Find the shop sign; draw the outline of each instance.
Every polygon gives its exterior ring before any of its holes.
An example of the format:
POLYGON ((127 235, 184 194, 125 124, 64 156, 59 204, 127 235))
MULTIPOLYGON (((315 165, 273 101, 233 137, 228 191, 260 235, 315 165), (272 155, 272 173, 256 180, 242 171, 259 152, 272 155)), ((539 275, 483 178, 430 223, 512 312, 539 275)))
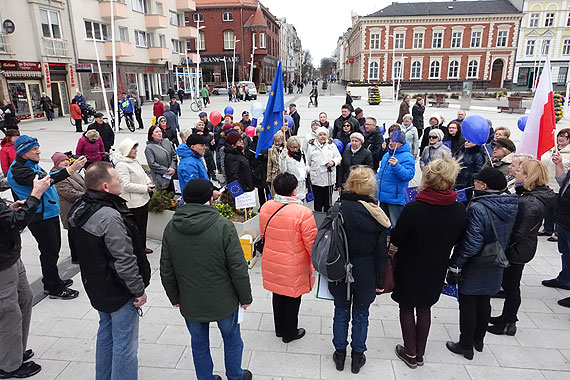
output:
POLYGON ((45 71, 46 87, 49 88, 51 87, 50 71, 49 66, 48 64, 44 64, 45 71))
POLYGON ((70 76, 71 87, 75 87, 75 79, 74 74, 73 65, 70 64, 69 66, 69 70, 70 76))
POLYGON ((152 67, 146 67, 145 70, 146 73, 153 72, 156 70, 152 67))
POLYGON ((54 71, 67 72, 67 65, 64 63, 48 63, 50 71, 54 71))
POLYGON ((92 64, 76 64, 75 67, 75 71, 78 72, 87 72, 91 73, 93 70, 92 64))
POLYGON ((18 70, 18 62, 16 61, 1 61, 0 64, 0 68, 3 70, 9 70, 13 71, 14 70, 18 70))
MULTIPOLYGON (((227 64, 233 63, 234 59, 233 55, 200 55, 200 63, 203 64, 223 64, 224 62, 224 57, 225 59, 227 64)), ((239 63, 240 61, 240 56, 236 54, 235 59, 235 63, 239 63)))
POLYGON ((38 62, 16 61, 0 61, 0 67, 2 70, 21 71, 41 71, 41 64, 38 62))

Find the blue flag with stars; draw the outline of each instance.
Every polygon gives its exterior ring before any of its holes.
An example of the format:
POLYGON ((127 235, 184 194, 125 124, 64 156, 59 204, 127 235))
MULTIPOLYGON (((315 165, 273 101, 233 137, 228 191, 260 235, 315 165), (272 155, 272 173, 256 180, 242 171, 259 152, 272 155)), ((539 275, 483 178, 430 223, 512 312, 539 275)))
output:
POLYGON ((415 198, 419 191, 418 187, 409 187, 404 190, 404 191, 406 203, 408 203, 414 201, 415 198))
POLYGON ((283 125, 284 97, 283 81, 282 66, 281 62, 279 62, 269 95, 263 119, 262 126, 257 145, 255 158, 257 158, 261 151, 271 148, 273 141, 273 136, 283 125))

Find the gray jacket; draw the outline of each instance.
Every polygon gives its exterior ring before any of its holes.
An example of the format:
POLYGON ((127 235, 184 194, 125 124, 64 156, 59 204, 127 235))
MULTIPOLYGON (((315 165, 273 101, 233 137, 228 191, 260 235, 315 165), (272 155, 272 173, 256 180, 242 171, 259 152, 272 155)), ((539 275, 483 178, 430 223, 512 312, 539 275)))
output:
POLYGON ((159 189, 165 189, 169 187, 170 183, 170 179, 164 178, 163 175, 167 174, 167 170, 170 168, 176 169, 178 159, 174 148, 171 142, 163 137, 160 143, 153 141, 148 141, 145 150, 145 156, 151 171, 152 179, 158 190, 159 189))
POLYGON ((434 160, 447 157, 451 157, 451 150, 440 141, 432 145, 429 145, 423 150, 419 164, 421 169, 434 160))

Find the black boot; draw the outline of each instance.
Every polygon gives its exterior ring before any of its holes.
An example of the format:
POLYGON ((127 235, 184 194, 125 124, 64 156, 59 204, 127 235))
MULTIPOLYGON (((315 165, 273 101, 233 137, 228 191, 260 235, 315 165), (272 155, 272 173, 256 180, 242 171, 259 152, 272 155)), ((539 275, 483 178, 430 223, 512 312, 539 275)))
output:
POLYGON ((473 348, 468 349, 463 347, 459 342, 456 343, 451 341, 447 341, 449 342, 446 342, 446 346, 452 353, 463 355, 466 359, 471 360, 472 360, 474 355, 473 351, 473 348))
POLYGON ((344 369, 345 362, 346 356, 346 349, 342 350, 336 350, 333 354, 333 360, 335 364, 338 371, 343 371, 344 369))
POLYGON ((353 374, 357 374, 364 365, 366 362, 366 358, 364 353, 360 353, 353 351, 352 350, 351 355, 351 360, 352 358, 351 367, 351 371, 353 374))
POLYGON ((493 334, 497 335, 501 335, 505 334, 510 336, 514 336, 516 333, 516 323, 498 323, 500 324, 496 324, 493 326, 488 326, 487 331, 493 334))
POLYGON ((489 320, 489 324, 494 325, 502 324, 502 316, 497 316, 495 317, 490 317, 489 320))

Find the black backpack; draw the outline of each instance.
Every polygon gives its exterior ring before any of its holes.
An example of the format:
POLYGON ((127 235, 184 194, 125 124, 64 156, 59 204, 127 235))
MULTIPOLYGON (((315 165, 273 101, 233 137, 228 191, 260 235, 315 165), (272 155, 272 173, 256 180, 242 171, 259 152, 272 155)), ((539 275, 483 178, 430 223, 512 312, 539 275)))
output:
MULTIPOLYGON (((352 274, 352 265, 349 259, 348 243, 346 234, 343 226, 344 220, 341 211, 341 202, 337 201, 328 212, 320 226, 312 248, 312 263, 316 271, 329 281, 334 282, 344 281, 349 284, 354 282, 352 274)), ((348 296, 351 288, 347 285, 348 296)))

